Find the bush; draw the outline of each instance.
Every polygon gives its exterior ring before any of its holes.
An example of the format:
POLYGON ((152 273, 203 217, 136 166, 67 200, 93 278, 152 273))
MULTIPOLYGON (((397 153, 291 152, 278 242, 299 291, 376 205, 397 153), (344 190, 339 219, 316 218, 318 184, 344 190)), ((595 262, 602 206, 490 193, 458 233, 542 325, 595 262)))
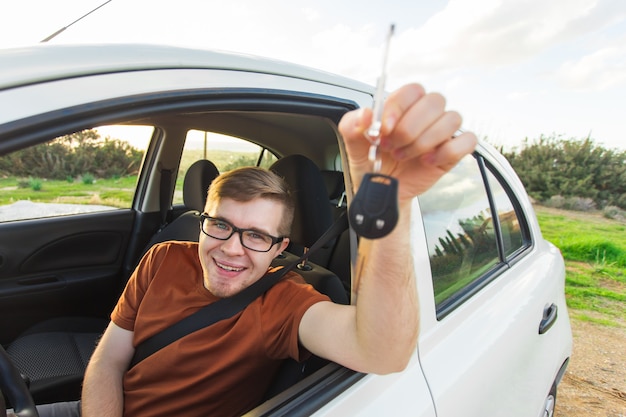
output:
POLYGON ((43 187, 43 183, 41 179, 34 178, 30 178, 32 179, 29 179, 29 186, 32 190, 37 191, 41 191, 42 187, 43 187))
POLYGON ((86 185, 90 185, 95 183, 95 178, 92 174, 88 173, 87 173, 82 176, 82 183, 86 185))
POLYGON ((593 200, 589 198, 579 197, 570 197, 566 198, 560 195, 556 195, 551 197, 543 203, 545 206, 562 209, 580 211, 587 212, 592 211, 596 209, 596 204, 593 200))
POLYGON ((542 135, 539 139, 531 143, 526 138, 520 151, 503 152, 519 176, 530 196, 539 201, 548 202, 552 197, 563 196, 565 202, 557 198, 549 204, 567 204, 577 209, 586 211, 596 207, 611 205, 626 209, 626 152, 605 149, 595 145, 590 137, 583 139, 565 139, 556 136, 548 137, 542 135))
POLYGON ((14 152, 6 156, 0 157, 0 175, 23 177, 32 176, 50 179, 68 180, 77 177, 83 173, 89 172, 96 176, 104 178, 137 174, 142 157, 142 152, 134 148, 127 143, 117 139, 101 138, 95 130, 86 130, 57 138, 51 141, 14 152))
POLYGON ((609 205, 610 206, 605 206, 602 211, 603 212, 603 216, 607 218, 622 221, 626 221, 626 211, 622 210, 618 207, 609 205))

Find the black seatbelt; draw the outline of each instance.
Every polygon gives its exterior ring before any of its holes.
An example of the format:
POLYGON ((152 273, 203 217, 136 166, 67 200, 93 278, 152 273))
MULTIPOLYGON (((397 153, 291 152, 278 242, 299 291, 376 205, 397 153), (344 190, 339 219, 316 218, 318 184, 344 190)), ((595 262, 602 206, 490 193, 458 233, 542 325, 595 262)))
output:
POLYGON ((167 216, 170 206, 170 198, 172 175, 172 170, 163 169, 161 170, 160 187, 160 193, 159 197, 160 209, 161 223, 159 231, 167 224, 167 216))
POLYGON ((269 289, 283 277, 288 272, 314 252, 348 228, 348 219, 344 211, 325 233, 312 245, 310 249, 301 255, 299 259, 272 273, 266 275, 250 286, 231 297, 223 298, 204 307, 144 341, 136 347, 135 352, 130 364, 129 369, 147 357, 175 341, 189 334, 225 319, 232 317, 269 289))

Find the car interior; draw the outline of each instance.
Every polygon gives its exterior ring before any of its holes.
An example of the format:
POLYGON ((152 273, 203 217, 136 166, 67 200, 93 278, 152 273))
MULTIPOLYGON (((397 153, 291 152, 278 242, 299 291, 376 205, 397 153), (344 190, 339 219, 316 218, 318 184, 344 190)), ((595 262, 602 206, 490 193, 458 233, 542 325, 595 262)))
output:
MULTIPOLYGON (((264 155, 271 154, 273 163, 268 166, 287 181, 296 199, 296 210, 290 245, 285 253, 274 261, 274 265, 286 265, 307 251, 346 209, 346 178, 343 173, 341 144, 336 125, 343 113, 350 108, 345 103, 305 106, 274 105, 270 102, 254 109, 222 108, 216 110, 178 109, 128 116, 126 110, 49 127, 36 142, 104 124, 154 126, 154 132, 139 172, 133 204, 131 208, 72 216, 26 220, 32 224, 32 230, 21 238, 33 239, 13 269, 0 268, 0 278, 16 275, 16 279, 2 279, 2 290, 13 290, 14 297, 0 309, 3 315, 19 304, 15 322, 2 324, 1 333, 9 337, 1 341, 10 357, 28 383, 36 404, 79 399, 81 380, 90 355, 107 323, 110 311, 140 257, 155 243, 171 240, 198 241, 199 219, 210 182, 221 170, 210 159, 195 160, 184 173, 179 168, 187 131, 194 130, 216 133, 245 140, 260 147, 257 164, 262 164, 264 155), (183 203, 173 203, 176 178, 183 175, 183 203)), ((351 289, 351 267, 356 251, 356 237, 347 229, 296 267, 306 281, 338 303, 349 304, 351 289)), ((269 399, 288 389, 312 392, 310 386, 341 368, 318 358, 312 358, 305 363, 286 360, 264 398, 269 399), (311 381, 306 389, 301 381, 306 378, 311 381)), ((349 372, 348 378, 357 374, 342 367, 342 372, 349 372)))

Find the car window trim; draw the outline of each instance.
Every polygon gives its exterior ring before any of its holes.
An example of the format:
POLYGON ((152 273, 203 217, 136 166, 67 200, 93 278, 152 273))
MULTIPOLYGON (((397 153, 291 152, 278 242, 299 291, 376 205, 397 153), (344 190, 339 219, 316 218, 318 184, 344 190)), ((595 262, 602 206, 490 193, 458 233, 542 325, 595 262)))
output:
POLYGON ((438 321, 442 320, 453 311, 468 300, 507 270, 510 268, 511 264, 517 262, 530 247, 527 241, 529 233, 525 232, 529 230, 526 217, 521 215, 522 211, 518 200, 512 195, 512 191, 508 184, 494 167, 477 151, 471 153, 478 166, 492 216, 498 254, 498 259, 497 263, 480 277, 470 283, 459 291, 437 305, 436 310, 436 317, 438 321), (508 257, 505 256, 501 225, 488 176, 488 172, 494 176, 504 190, 506 194, 513 206, 522 231, 523 241, 523 246, 508 257))
POLYGON ((41 143, 71 130, 77 131, 99 125, 103 125, 142 118, 148 116, 176 112, 223 110, 255 111, 262 110, 327 117, 337 124, 344 113, 358 107, 357 103, 348 99, 318 94, 276 89, 246 88, 206 88, 202 89, 184 89, 159 92, 144 93, 85 103, 48 112, 13 121, 0 125, 0 156, 16 150, 41 143))
POLYGON ((316 372, 247 413, 242 417, 263 417, 288 415, 292 417, 303 417, 311 415, 332 401, 356 383, 369 374, 360 373, 332 362, 316 372))

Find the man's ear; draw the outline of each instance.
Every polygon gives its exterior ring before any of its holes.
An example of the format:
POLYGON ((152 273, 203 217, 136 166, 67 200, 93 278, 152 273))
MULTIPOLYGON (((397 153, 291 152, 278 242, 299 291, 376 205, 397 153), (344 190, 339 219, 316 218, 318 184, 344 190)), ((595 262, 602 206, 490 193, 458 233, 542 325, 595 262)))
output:
POLYGON ((279 247, 279 249, 278 254, 282 253, 287 247, 289 245, 290 241, 290 239, 289 238, 285 238, 280 242, 279 247))

